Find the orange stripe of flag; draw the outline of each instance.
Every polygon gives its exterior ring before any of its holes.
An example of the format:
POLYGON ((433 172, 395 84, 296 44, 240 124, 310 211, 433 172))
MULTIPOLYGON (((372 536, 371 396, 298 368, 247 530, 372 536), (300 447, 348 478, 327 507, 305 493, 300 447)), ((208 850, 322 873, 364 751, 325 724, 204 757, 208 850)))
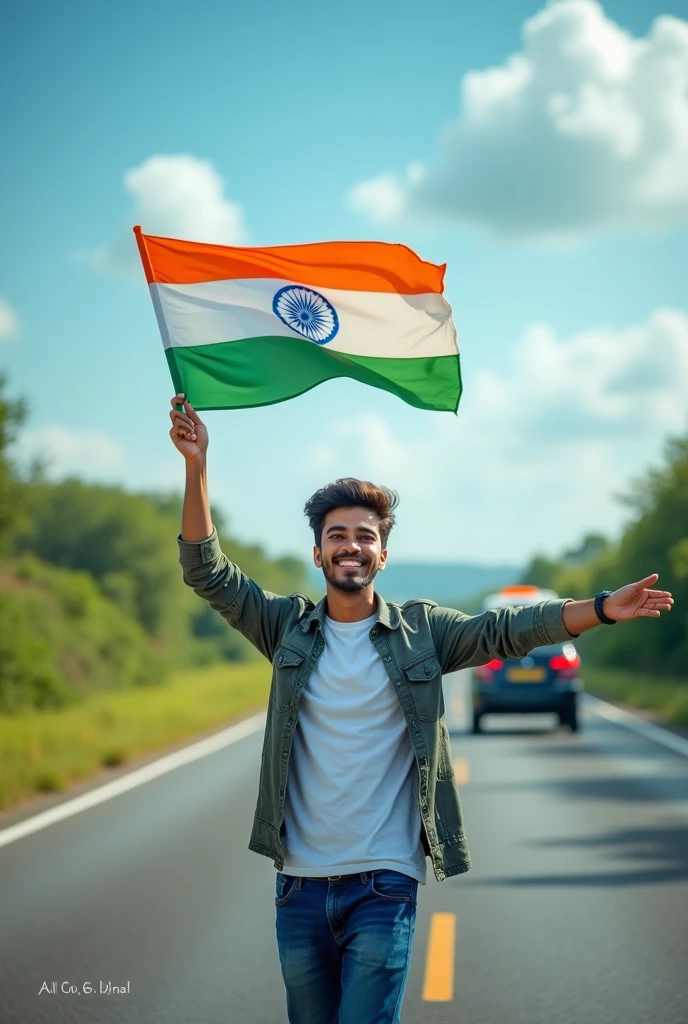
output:
POLYGON ((317 287, 370 292, 392 292, 410 295, 415 294, 442 293, 445 265, 435 265, 422 260, 405 245, 380 242, 327 242, 269 247, 234 247, 187 241, 144 234, 138 226, 134 230, 148 284, 187 284, 218 280, 258 278, 274 278, 317 287))

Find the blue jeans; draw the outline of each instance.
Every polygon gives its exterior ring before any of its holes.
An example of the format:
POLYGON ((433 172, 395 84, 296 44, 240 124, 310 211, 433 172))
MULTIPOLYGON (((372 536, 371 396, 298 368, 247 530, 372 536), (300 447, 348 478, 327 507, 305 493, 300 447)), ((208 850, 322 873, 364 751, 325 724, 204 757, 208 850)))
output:
POLYGON ((276 873, 276 931, 282 973, 286 989, 289 1024, 396 1024, 399 1020, 403 995, 410 962, 416 915, 418 881, 402 873, 390 870, 378 870, 336 880, 302 878, 276 873))

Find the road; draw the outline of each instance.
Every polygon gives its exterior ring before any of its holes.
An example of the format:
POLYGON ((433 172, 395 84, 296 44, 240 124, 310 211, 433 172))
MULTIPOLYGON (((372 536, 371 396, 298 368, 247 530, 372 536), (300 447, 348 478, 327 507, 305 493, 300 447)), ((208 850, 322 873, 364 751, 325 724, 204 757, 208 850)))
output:
MULTIPOLYGON (((585 709, 581 734, 553 730, 550 716, 485 719, 486 734, 475 737, 465 732, 466 682, 460 675, 446 682, 453 748, 474 865, 469 874, 420 888, 415 946, 402 1019, 405 1024, 685 1024, 688 1012, 688 758, 585 709)), ((256 733, 98 805, 0 847, 0 1019, 6 1024, 284 1024, 286 1017, 274 930, 274 869, 270 861, 247 851, 256 791, 261 735, 256 733), (100 994, 100 982, 129 990, 100 994), (94 992, 79 991, 88 981, 94 992)))

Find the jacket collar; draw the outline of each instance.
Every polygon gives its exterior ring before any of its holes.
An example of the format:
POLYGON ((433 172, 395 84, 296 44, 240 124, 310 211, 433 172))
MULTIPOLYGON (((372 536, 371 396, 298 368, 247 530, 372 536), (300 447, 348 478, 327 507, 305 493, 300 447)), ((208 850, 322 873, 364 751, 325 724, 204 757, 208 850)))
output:
MULTIPOLYGON (((377 602, 378 606, 376 624, 380 624, 392 629, 398 628, 401 618, 399 608, 395 605, 388 605, 380 594, 376 593, 377 602)), ((315 606, 312 610, 303 620, 299 626, 304 633, 309 630, 313 622, 317 622, 322 632, 326 611, 326 595, 315 606)))

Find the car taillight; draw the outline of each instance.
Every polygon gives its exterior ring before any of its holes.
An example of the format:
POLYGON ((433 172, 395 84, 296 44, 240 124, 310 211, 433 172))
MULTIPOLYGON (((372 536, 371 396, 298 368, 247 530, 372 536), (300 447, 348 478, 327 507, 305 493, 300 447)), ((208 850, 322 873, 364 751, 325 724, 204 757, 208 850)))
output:
POLYGON ((501 659, 493 659, 485 665, 476 667, 475 672, 476 678, 481 681, 490 681, 494 672, 502 668, 504 663, 501 659))
POLYGON ((568 657, 565 655, 558 655, 552 656, 549 660, 549 667, 553 670, 557 671, 576 670, 580 665, 580 658, 577 654, 572 657, 568 657))

